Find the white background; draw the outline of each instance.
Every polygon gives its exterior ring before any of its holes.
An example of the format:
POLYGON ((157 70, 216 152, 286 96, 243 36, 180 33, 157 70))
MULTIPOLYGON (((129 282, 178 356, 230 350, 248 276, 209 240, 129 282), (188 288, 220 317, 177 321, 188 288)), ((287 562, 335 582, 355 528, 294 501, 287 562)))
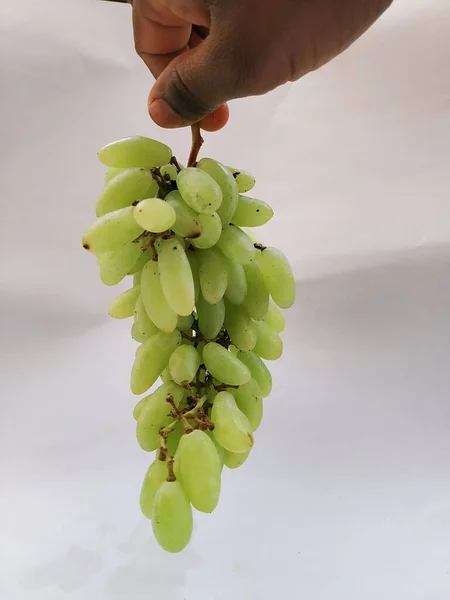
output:
POLYGON ((135 443, 128 375, 134 354, 127 323, 109 321, 105 309, 117 292, 100 284, 94 258, 81 251, 80 236, 91 220, 104 173, 94 153, 108 141, 131 134, 152 135, 170 143, 182 161, 188 153, 189 133, 158 131, 146 116, 146 97, 152 80, 133 52, 129 7, 91 0, 0 0, 0 118, 1 186, 0 249, 1 402, 0 425, 0 599, 5 600, 149 600, 270 600, 281 597, 311 600, 447 600, 450 596, 450 198, 450 7, 447 0, 399 0, 372 31, 328 67, 266 97, 233 102, 230 125, 221 134, 207 135, 204 153, 255 173, 258 183, 255 192, 273 205, 277 215, 263 232, 264 240, 281 247, 291 259, 298 281, 298 302, 288 315, 284 357, 274 366, 275 384, 251 459, 241 470, 224 473, 223 496, 213 516, 198 516, 191 546, 179 556, 165 555, 157 546, 137 504, 141 480, 151 459, 135 443))

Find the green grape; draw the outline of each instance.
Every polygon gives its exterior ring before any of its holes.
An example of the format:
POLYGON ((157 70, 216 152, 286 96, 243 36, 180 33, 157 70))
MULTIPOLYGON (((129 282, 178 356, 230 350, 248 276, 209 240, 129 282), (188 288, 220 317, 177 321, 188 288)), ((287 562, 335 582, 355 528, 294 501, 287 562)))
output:
POLYGON ((215 446, 207 434, 200 430, 195 430, 189 434, 182 436, 177 451, 178 468, 183 488, 191 504, 199 511, 209 513, 215 509, 218 503, 221 485, 221 462, 215 446))
POLYGON ((193 325, 194 321, 192 314, 185 316, 178 316, 177 328, 182 331, 190 331, 193 325))
POLYGON ((100 277, 103 283, 110 286, 116 285, 122 281, 139 258, 141 254, 140 246, 136 243, 130 242, 115 251, 105 252, 98 255, 98 263, 100 271, 100 277))
POLYGON ((140 201, 134 208, 134 216, 137 222, 146 230, 155 233, 161 233, 171 228, 176 219, 175 211, 171 205, 159 198, 151 198, 148 197, 140 201))
POLYGON ((203 171, 212 177, 217 182, 222 192, 222 203, 217 211, 223 225, 230 223, 237 205, 238 197, 238 187, 234 178, 227 168, 218 162, 210 158, 203 158, 197 163, 197 168, 203 171))
POLYGON ((133 410, 133 416, 136 421, 138 420, 145 406, 148 399, 148 397, 145 397, 138 401, 133 410))
POLYGON ((190 345, 181 345, 175 349, 170 358, 169 363, 169 371, 172 378, 176 383, 180 385, 185 382, 189 383, 194 379, 200 364, 200 358, 198 353, 194 346, 190 345))
POLYGON ((196 306, 199 329, 201 333, 207 340, 214 340, 222 328, 224 322, 225 310, 225 306, 222 299, 216 304, 210 304, 204 300, 203 296, 199 296, 196 306))
POLYGON ((254 176, 250 173, 245 171, 238 170, 228 167, 231 173, 236 181, 239 193, 241 194, 249 191, 253 188, 255 184, 255 180, 254 176))
POLYGON ((197 251, 196 255, 198 259, 199 269, 199 278, 201 291, 205 300, 211 304, 217 304, 223 296, 227 287, 228 277, 227 265, 224 258, 223 254, 215 248, 197 251))
POLYGON ((226 298, 233 304, 237 305, 242 304, 247 294, 247 282, 244 270, 242 265, 236 263, 230 259, 226 258, 227 269, 228 273, 228 284, 225 293, 226 298))
POLYGON ((213 443, 216 449, 221 465, 221 470, 223 469, 225 450, 217 441, 213 433, 213 431, 207 431, 206 433, 213 443))
POLYGON ((285 319, 284 315, 280 309, 274 304, 271 301, 269 304, 268 311, 266 316, 265 321, 269 327, 278 333, 284 332, 285 326, 285 319))
POLYGON ((233 224, 245 227, 256 227, 261 226, 268 222, 273 216, 273 211, 271 207, 261 200, 240 195, 238 201, 236 210, 233 217, 233 224))
POLYGON ((251 452, 249 451, 242 453, 236 453, 225 450, 224 455, 224 464, 230 469, 234 469, 238 468, 244 464, 251 452))
POLYGON ((247 294, 243 304, 249 315, 256 320, 264 320, 267 315, 269 303, 269 294, 266 287, 264 278, 258 263, 255 261, 244 266, 244 270, 247 283, 247 294))
POLYGON ((155 334, 159 332, 159 330, 156 326, 151 320, 148 316, 143 303, 142 296, 139 296, 135 304, 135 322, 137 326, 139 332, 143 339, 140 341, 145 341, 151 337, 155 334))
POLYGON ((141 294, 145 309, 149 317, 159 329, 168 333, 172 331, 176 328, 178 320, 177 314, 168 304, 162 289, 158 266, 158 262, 152 261, 148 261, 145 265, 142 271, 141 284, 141 294))
POLYGON ((143 229, 136 222, 133 215, 133 207, 130 206, 107 214, 97 219, 86 231, 82 240, 82 244, 85 249, 95 253, 109 252, 118 249, 125 244, 133 240, 143 233, 143 229))
POLYGON ((228 300, 225 304, 226 309, 225 314, 225 325, 231 341, 235 346, 241 350, 252 350, 255 346, 257 338, 255 327, 252 320, 244 308, 240 306, 231 304, 228 300))
POLYGON ((137 276, 140 283, 141 272, 145 264, 151 259, 153 255, 152 251, 148 249, 142 250, 142 247, 140 247, 140 254, 136 261, 130 270, 128 271, 128 275, 132 275, 137 276))
POLYGON ((152 514, 152 525, 154 534, 157 541, 164 550, 174 553, 179 552, 185 548, 189 542, 192 532, 193 526, 192 509, 180 483, 177 481, 172 482, 165 482, 161 485, 156 493, 154 500, 152 514))
POLYGON ((160 437, 159 433, 160 429, 168 426, 175 419, 170 414, 172 409, 167 400, 168 395, 172 396, 174 403, 178 407, 183 400, 186 393, 184 389, 172 382, 162 384, 156 391, 145 398, 145 404, 139 415, 137 421, 136 432, 137 440, 141 448, 146 451, 153 451, 160 447, 160 437))
POLYGON ((224 226, 221 236, 217 243, 217 247, 221 250, 226 257, 239 264, 244 265, 252 261, 255 255, 255 249, 253 244, 245 232, 244 232, 239 228, 231 224, 231 225, 224 226))
POLYGON ((249 368, 252 377, 257 383, 261 391, 263 398, 269 396, 272 390, 272 377, 269 370, 259 356, 252 351, 239 351, 238 356, 239 360, 249 368))
POLYGON ((136 321, 132 324, 131 331, 131 335, 132 339, 139 343, 143 343, 147 339, 141 332, 138 326, 136 321))
POLYGON ((225 384, 232 385, 242 385, 250 380, 251 375, 249 370, 239 359, 226 349, 214 342, 208 342, 203 349, 203 361, 207 369, 211 375, 225 384))
POLYGON ((234 398, 231 393, 224 391, 217 394, 215 398, 211 413, 211 419, 215 426, 213 433, 220 445, 232 452, 248 452, 251 448, 253 444, 253 437, 251 427, 247 418, 238 408, 234 398))
POLYGON ((178 172, 175 166, 175 165, 169 163, 160 167, 160 173, 165 179, 169 178, 170 180, 175 182, 177 178, 178 172))
POLYGON ((262 393, 256 381, 252 378, 249 382, 232 391, 234 397, 237 405, 247 418, 254 433, 257 430, 262 420, 263 412, 262 393))
POLYGON ((138 136, 132 136, 111 143, 103 147, 98 153, 99 160, 108 167, 123 168, 127 168, 140 167, 149 169, 169 163, 172 153, 171 149, 163 143, 146 137, 138 136))
POLYGON ((166 367, 162 372, 160 378, 161 376, 161 380, 165 383, 168 383, 173 380, 170 374, 169 367, 166 367))
POLYGON ((238 356, 239 350, 237 347, 232 344, 229 345, 228 349, 233 355, 238 356))
POLYGON ((258 252, 257 258, 263 274, 266 286, 274 302, 281 308, 287 309, 295 302, 295 280, 290 266, 286 258, 282 252, 275 248, 270 247, 258 252))
POLYGON ((108 167, 106 171, 104 183, 105 186, 116 176, 124 171, 125 169, 120 168, 108 167))
POLYGON ((144 393, 153 385, 168 363, 172 353, 181 341, 181 336, 179 332, 165 333, 161 331, 155 334, 141 345, 135 358, 131 374, 131 391, 137 395, 144 393))
POLYGON ((107 183, 97 202, 96 209, 96 216, 100 217, 108 213, 131 205, 137 201, 154 196, 158 190, 158 186, 150 171, 140 168, 123 170, 107 183))
POLYGON ((198 215, 185 203, 181 195, 178 191, 172 191, 165 197, 165 201, 174 209, 176 215, 176 219, 171 229, 177 234, 183 237, 190 239, 196 238, 201 235, 202 229, 198 219, 198 215))
POLYGON ((167 468, 167 464, 163 461, 156 459, 150 466, 147 472, 142 485, 140 496, 140 507, 142 512, 147 518, 151 519, 154 499, 156 493, 160 487, 167 479, 168 472, 167 468))
POLYGON ((219 186, 213 178, 205 172, 194 167, 189 167, 179 172, 177 178, 177 187, 187 205, 198 213, 204 213, 208 214, 217 211, 221 204, 222 200, 222 192, 219 186))
POLYGON ((109 315, 114 318, 121 319, 132 317, 134 315, 136 302, 140 294, 140 287, 134 287, 119 295, 118 297, 114 299, 109 308, 109 315))
POLYGON ((274 331, 264 322, 258 321, 254 321, 257 333, 257 341, 253 351, 265 360, 277 360, 282 355, 283 349, 283 344, 281 339, 278 334, 274 331))
POLYGON ((197 248, 204 249, 210 248, 215 245, 220 237, 222 230, 222 224, 220 218, 216 212, 208 214, 198 214, 197 219, 200 224, 202 231, 201 235, 199 237, 191 239, 190 243, 197 248))
POLYGON ((171 309, 175 311, 177 315, 186 316, 190 315, 194 309, 195 303, 195 293, 193 277, 189 261, 183 248, 176 238, 161 241, 161 248, 158 254, 158 261, 161 285, 164 295, 171 309))
POLYGON ((189 250, 185 252, 190 264, 194 283, 195 301, 197 301, 199 297, 200 293, 200 283, 199 278, 198 261, 195 253, 189 250))

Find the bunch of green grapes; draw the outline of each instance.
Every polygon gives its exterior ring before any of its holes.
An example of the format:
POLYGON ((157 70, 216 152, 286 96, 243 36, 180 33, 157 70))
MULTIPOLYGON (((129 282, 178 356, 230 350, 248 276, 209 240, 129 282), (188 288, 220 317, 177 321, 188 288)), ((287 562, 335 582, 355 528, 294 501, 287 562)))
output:
POLYGON ((97 219, 84 234, 83 247, 96 255, 102 281, 107 285, 116 285, 130 274, 134 284, 111 303, 109 314, 116 319, 132 318, 131 336, 139 343, 131 373, 131 391, 137 395, 145 394, 160 377, 163 384, 138 402, 134 410, 137 427, 137 440, 143 450, 157 453, 143 481, 140 499, 142 514, 151 519, 155 536, 160 545, 169 552, 179 552, 189 543, 193 525, 192 508, 208 513, 213 511, 219 500, 223 464, 232 469, 241 466, 249 456, 263 412, 263 399, 271 393, 272 378, 263 360, 277 360, 284 350, 279 336, 286 323, 281 310, 292 306, 295 295, 294 278, 285 256, 278 250, 255 242, 245 229, 262 225, 271 219, 273 211, 265 202, 243 195, 253 188, 255 181, 251 174, 226 167, 211 158, 203 158, 193 166, 183 169, 165 144, 143 137, 131 137, 107 145, 98 152, 99 160, 108 167, 105 186, 96 206, 97 219))

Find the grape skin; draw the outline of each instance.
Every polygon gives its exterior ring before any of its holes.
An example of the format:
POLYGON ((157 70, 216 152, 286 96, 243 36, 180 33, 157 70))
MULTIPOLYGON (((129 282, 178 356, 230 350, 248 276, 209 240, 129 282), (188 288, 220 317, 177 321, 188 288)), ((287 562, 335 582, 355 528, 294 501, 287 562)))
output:
POLYGON ((263 401, 272 391, 272 378, 263 360, 276 360, 281 356, 283 347, 280 335, 286 325, 282 309, 291 306, 295 298, 295 280, 286 258, 278 249, 263 246, 244 228, 261 226, 274 216, 271 207, 261 200, 241 195, 254 187, 255 179, 250 173, 226 167, 211 158, 202 158, 195 166, 181 167, 165 144, 136 135, 107 145, 97 155, 107 167, 104 189, 97 202, 97 219, 83 236, 83 246, 97 256, 102 281, 107 285, 116 285, 128 275, 133 277, 132 286, 111 302, 109 313, 115 319, 132 318, 131 335, 138 345, 131 374, 131 391, 138 395, 148 393, 133 407, 137 440, 143 450, 156 453, 142 484, 140 502, 142 513, 151 520, 155 538, 167 552, 180 552, 189 542, 193 527, 192 506, 201 512, 213 512, 219 500, 222 468, 236 469, 246 462, 254 442, 253 433, 259 428, 263 415, 263 401), (151 389, 159 377, 163 382, 155 391, 151 389))

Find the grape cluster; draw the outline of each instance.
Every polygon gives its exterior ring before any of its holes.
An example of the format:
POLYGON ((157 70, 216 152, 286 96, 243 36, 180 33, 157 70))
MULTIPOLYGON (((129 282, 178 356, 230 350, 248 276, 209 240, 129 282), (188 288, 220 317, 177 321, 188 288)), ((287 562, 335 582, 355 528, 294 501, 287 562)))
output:
POLYGON ((192 506, 202 512, 212 512, 219 500, 223 464, 232 469, 241 466, 249 456, 263 412, 263 399, 271 393, 271 375, 263 360, 277 360, 284 350, 279 335, 286 325, 282 311, 293 304, 295 295, 294 278, 285 256, 277 249, 257 243, 245 229, 262 225, 271 219, 273 211, 265 202, 243 195, 254 187, 254 178, 248 173, 228 168, 209 158, 203 158, 194 166, 182 167, 165 144, 143 137, 131 137, 107 145, 98 152, 99 160, 108 167, 105 186, 96 206, 97 219, 84 234, 82 246, 97 256, 102 282, 113 286, 131 274, 134 285, 112 302, 108 313, 115 318, 133 318, 131 336, 139 343, 131 373, 131 391, 137 395, 145 394, 160 377, 163 384, 138 402, 134 410, 137 427, 137 440, 143 451, 157 451, 143 482, 140 498, 142 513, 151 520, 156 539, 166 551, 175 552, 182 550, 190 540, 193 525, 192 506))

